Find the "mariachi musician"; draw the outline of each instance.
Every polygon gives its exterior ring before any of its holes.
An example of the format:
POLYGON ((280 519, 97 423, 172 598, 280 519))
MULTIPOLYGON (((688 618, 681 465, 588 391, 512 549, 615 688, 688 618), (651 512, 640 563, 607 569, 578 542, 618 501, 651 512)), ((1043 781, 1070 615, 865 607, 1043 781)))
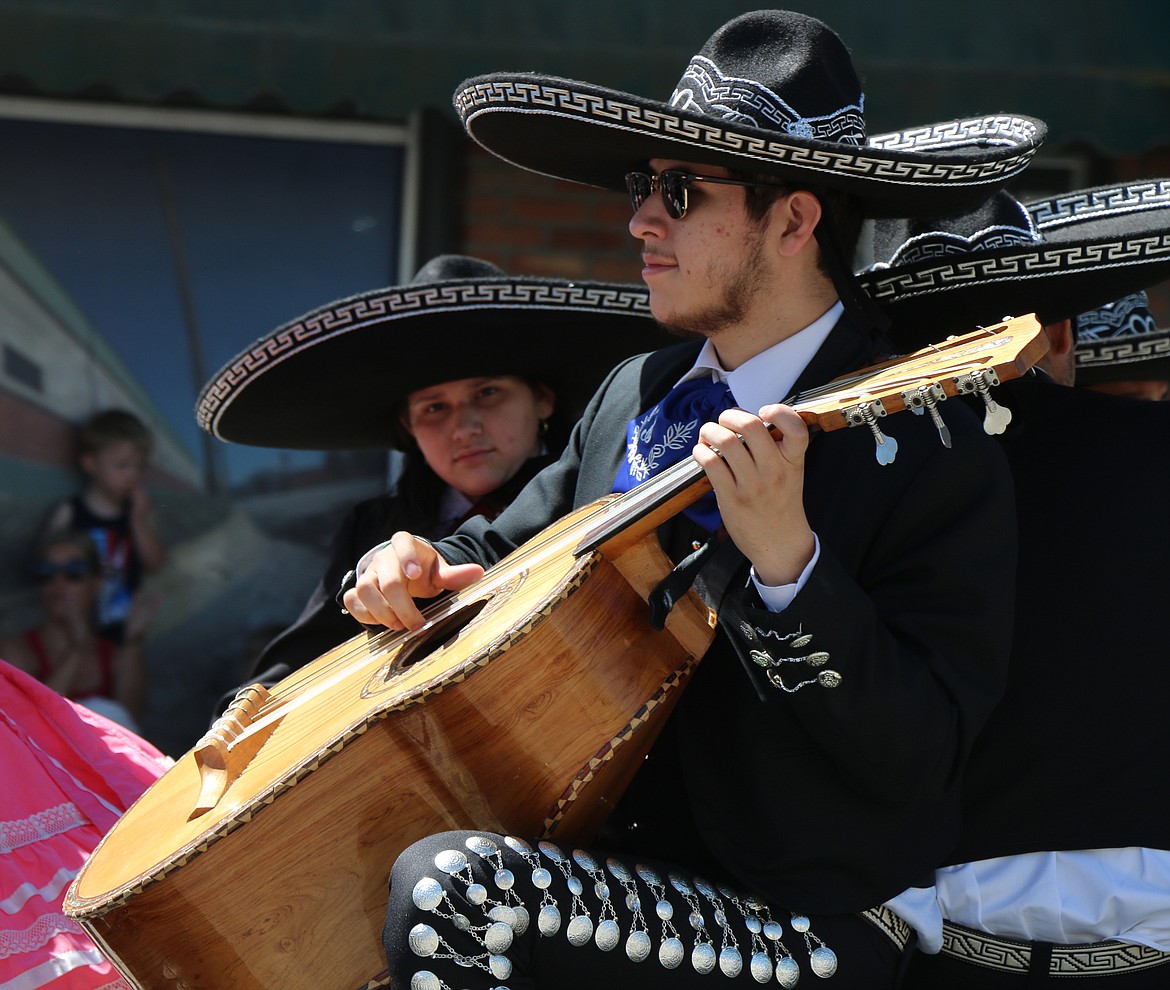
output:
POLYGON ((202 424, 221 439, 248 444, 313 449, 397 449, 404 461, 392 490, 352 507, 333 538, 330 561, 297 620, 270 642, 254 661, 248 682, 269 685, 363 631, 334 601, 345 575, 362 551, 403 529, 438 540, 474 514, 496 515, 537 471, 552 461, 564 446, 566 432, 558 425, 575 417, 612 361, 660 345, 665 339, 650 320, 645 289, 635 285, 508 275, 489 262, 467 256, 441 255, 426 262, 411 281, 331 303, 274 330, 231 361, 204 387, 196 413, 202 424), (591 343, 588 357, 575 356, 566 343, 587 336, 591 343))
POLYGON ((964 781, 962 828, 935 881, 945 922, 941 953, 914 957, 907 987, 985 988, 1060 985, 1142 988, 1166 986, 1170 973, 1170 805, 1164 788, 1152 786, 1170 760, 1170 732, 1162 712, 1170 678, 1162 661, 1167 636, 1163 574, 1170 555, 1170 522, 1161 512, 1140 511, 1140 522, 1123 519, 1134 507, 1150 505, 1170 488, 1170 404, 1113 397, 1070 385, 1081 378, 1080 346, 1075 348, 1071 324, 1081 311, 1096 311, 1084 322, 1106 323, 1109 300, 1129 299, 1091 349, 1089 378, 1107 377, 1109 354, 1127 360, 1112 371, 1135 378, 1157 378, 1160 341, 1151 319, 1130 324, 1135 293, 1170 276, 1170 180, 1154 179, 1074 191, 1022 204, 1003 191, 977 210, 947 219, 877 224, 878 265, 861 277, 910 348, 936 332, 962 330, 956 314, 991 323, 1005 312, 1036 311, 1053 342, 1042 374, 1007 383, 996 396, 1014 415, 1000 441, 1012 467, 1020 534, 1015 626, 1007 691, 972 750, 964 781))
POLYGON ((859 83, 844 43, 819 20, 786 11, 758 11, 729 21, 692 60, 668 103, 564 79, 503 73, 467 81, 455 97, 469 134, 504 159, 536 171, 605 187, 627 186, 655 319, 691 341, 618 365, 589 405, 560 461, 538 475, 495 521, 475 520, 433 545, 403 532, 373 553, 344 604, 361 621, 415 629, 424 619, 412 600, 463 584, 561 515, 610 491, 627 489, 691 450, 713 485, 716 499, 670 521, 659 534, 671 556, 702 568, 695 588, 719 613, 717 637, 606 831, 606 852, 593 853, 479 831, 443 833, 413 844, 393 866, 385 939, 392 985, 424 990, 455 987, 704 986, 716 966, 740 985, 776 977, 787 987, 809 970, 841 987, 892 987, 914 938, 940 936, 930 872, 958 836, 959 781, 970 747, 1003 689, 1010 629, 1015 541, 1010 479, 1001 453, 966 407, 946 410, 953 450, 917 421, 906 422, 893 463, 878 464, 869 430, 841 430, 813 436, 783 398, 891 353, 846 264, 865 215, 955 212, 1024 166, 1044 133, 1037 120, 1001 115, 925 129, 947 149, 932 157, 905 153, 908 133, 867 138, 859 83))

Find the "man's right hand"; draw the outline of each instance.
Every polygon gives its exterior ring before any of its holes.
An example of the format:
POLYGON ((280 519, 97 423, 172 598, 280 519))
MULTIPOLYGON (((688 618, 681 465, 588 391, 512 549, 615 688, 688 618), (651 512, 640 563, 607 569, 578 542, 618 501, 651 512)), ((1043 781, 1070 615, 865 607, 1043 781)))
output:
POLYGON ((444 560, 427 541, 400 531, 372 557, 353 588, 346 591, 343 599, 345 607, 354 619, 365 625, 379 624, 395 630, 420 628, 426 622, 413 599, 433 597, 443 591, 459 591, 483 577, 484 569, 478 564, 453 565, 444 560))

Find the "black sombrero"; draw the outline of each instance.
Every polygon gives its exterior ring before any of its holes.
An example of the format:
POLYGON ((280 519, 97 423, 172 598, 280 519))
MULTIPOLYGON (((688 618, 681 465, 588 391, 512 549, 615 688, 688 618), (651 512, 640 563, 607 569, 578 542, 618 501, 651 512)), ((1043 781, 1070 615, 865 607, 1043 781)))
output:
POLYGON ((411 391, 439 382, 492 374, 522 375, 545 381, 556 390, 558 411, 575 419, 606 373, 624 357, 660 347, 667 339, 650 317, 647 289, 636 285, 506 275, 490 263, 461 256, 442 256, 427 263, 409 284, 379 289, 331 303, 274 330, 231 359, 202 390, 195 409, 198 425, 222 440, 260 446, 316 450, 386 448, 396 445, 392 427, 397 403, 411 391))
POLYGON ((1170 277, 1170 178, 1073 191, 1048 199, 1022 203, 1002 191, 971 213, 928 221, 880 221, 875 225, 874 254, 879 261, 856 279, 891 320, 890 337, 899 349, 909 351, 954 334, 1034 311, 1042 324, 1056 323, 1170 277))
POLYGON ((1079 314, 1074 321, 1076 372, 1076 383, 1090 385, 1119 380, 1140 379, 1170 381, 1170 328, 1159 328, 1149 306, 1147 294, 1143 291, 1133 293, 1095 309, 1079 314))
POLYGON ((1026 166, 1046 133, 1042 121, 1005 113, 953 121, 867 138, 861 88, 849 53, 838 36, 820 20, 790 11, 766 10, 741 15, 720 28, 688 65, 670 101, 663 103, 578 81, 533 74, 497 73, 468 79, 457 89, 453 102, 470 136, 498 157, 535 172, 605 188, 623 189, 625 172, 643 168, 650 158, 665 158, 777 175, 789 182, 839 189, 858 196, 871 216, 939 215, 970 207, 1026 166))

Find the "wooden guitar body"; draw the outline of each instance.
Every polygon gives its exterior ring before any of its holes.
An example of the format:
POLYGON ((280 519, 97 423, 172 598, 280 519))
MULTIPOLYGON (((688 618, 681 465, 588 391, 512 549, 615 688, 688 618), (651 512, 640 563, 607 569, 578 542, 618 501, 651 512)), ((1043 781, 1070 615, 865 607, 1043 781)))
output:
MULTIPOLYGON (((708 610, 693 596, 676 606, 666 632, 650 629, 635 584, 670 570, 657 545, 638 544, 613 563, 597 552, 574 557, 575 538, 558 547, 547 530, 536 549, 522 548, 465 592, 458 594, 418 634, 357 638, 326 654, 273 688, 249 729, 263 738, 259 749, 235 742, 229 758, 229 781, 212 808, 188 820, 207 776, 193 749, 156 783, 108 834, 67 895, 68 908, 136 985, 153 990, 351 989, 385 984, 380 938, 389 868, 403 847, 431 832, 468 826, 577 843, 588 841, 628 782, 713 633, 708 610), (242 752, 245 765, 230 767, 234 754, 242 752), (583 649, 599 660, 582 664, 583 649)), ((568 531, 587 508, 560 523, 568 531)))

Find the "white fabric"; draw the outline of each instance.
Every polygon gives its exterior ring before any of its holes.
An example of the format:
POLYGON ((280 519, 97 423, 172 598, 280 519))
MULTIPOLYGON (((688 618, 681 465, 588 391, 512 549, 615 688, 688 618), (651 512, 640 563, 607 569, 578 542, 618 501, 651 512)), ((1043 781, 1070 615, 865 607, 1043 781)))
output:
POLYGON ((939 952, 942 946, 942 932, 943 918, 934 887, 910 888, 883 904, 915 929, 918 937, 917 949, 931 955, 939 952))
POLYGON ((714 379, 725 382, 729 387, 739 407, 755 413, 765 405, 781 401, 789 395, 800 375, 824 342, 843 313, 843 305, 838 301, 824 314, 806 328, 754 356, 732 371, 724 371, 711 339, 706 341, 691 370, 680 378, 676 385, 701 375, 703 371, 711 372, 714 379))
POLYGON ((969 928, 1011 938, 1067 944, 1088 943, 1112 939, 1170 952, 1170 851, 1131 847, 1123 848, 1030 853, 953 866, 936 871, 936 884, 941 911, 947 919, 969 928))

